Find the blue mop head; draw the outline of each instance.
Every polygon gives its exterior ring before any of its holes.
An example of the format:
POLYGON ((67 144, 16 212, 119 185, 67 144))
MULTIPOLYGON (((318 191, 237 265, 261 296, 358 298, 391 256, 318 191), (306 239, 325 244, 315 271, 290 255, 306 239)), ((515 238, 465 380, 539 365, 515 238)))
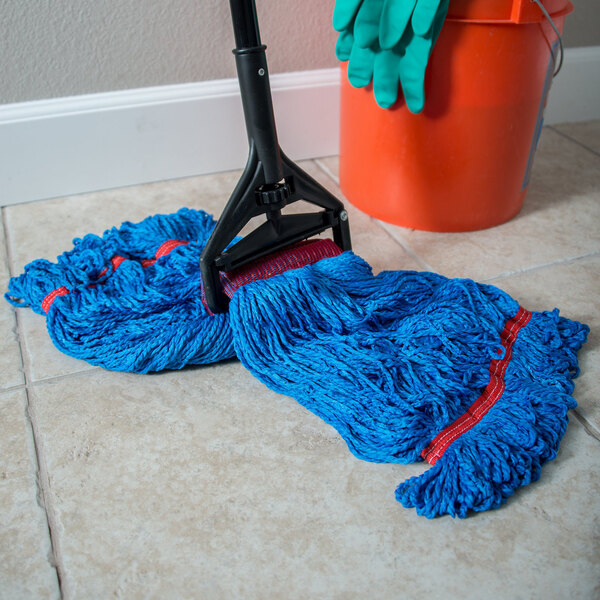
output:
POLYGON ((402 271, 373 274, 369 265, 351 252, 342 252, 328 239, 303 243, 222 276, 223 288, 231 298, 229 315, 210 315, 202 303, 198 258, 215 224, 204 212, 183 209, 174 215, 160 215, 80 240, 54 264, 40 259, 27 266, 24 274, 11 280, 7 298, 15 304, 30 304, 37 313, 47 313, 48 330, 56 346, 68 354, 111 369, 144 372, 217 361, 237 354, 245 366, 271 389, 292 396, 335 428, 356 456, 369 461, 406 463, 426 459, 433 467, 399 486, 395 495, 402 504, 430 517, 445 514, 460 516, 500 506, 520 487, 538 479, 542 465, 555 457, 568 422, 567 410, 574 407, 572 379, 578 374, 577 354, 590 329, 553 312, 530 313, 500 289, 465 279, 448 279, 437 274, 402 271))
POLYGON ((10 280, 6 300, 17 306, 29 306, 37 313, 46 315, 48 332, 55 346, 66 354, 108 369, 141 373, 180 368, 188 364, 210 363, 235 356, 228 315, 209 316, 201 302, 201 280, 198 266, 200 255, 216 223, 208 213, 184 208, 172 215, 155 215, 135 224, 128 222, 105 232, 102 237, 90 234, 75 240, 73 249, 59 256, 56 264, 40 258, 27 265, 23 274, 10 280))
POLYGON ((262 281, 251 281, 232 294, 230 313, 236 353, 245 366, 271 389, 291 396, 335 428, 356 456, 369 461, 408 463, 426 458, 434 467, 398 486, 396 497, 405 507, 415 507, 419 514, 432 517, 444 514, 465 517, 469 510, 480 511, 500 506, 520 487, 538 479, 542 464, 554 458, 568 422, 567 410, 575 407, 572 379, 578 374, 576 353, 586 339, 589 327, 560 317, 558 312, 530 313, 500 289, 465 279, 448 279, 434 273, 384 272, 374 277, 368 263, 348 252, 262 281))

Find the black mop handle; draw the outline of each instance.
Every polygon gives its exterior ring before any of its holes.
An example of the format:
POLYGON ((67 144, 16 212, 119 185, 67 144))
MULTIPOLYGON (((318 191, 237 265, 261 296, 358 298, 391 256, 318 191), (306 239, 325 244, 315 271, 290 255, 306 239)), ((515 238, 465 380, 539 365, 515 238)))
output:
POLYGON ((266 58, 266 46, 261 44, 255 4, 254 0, 230 0, 230 4, 236 47, 234 51, 247 131, 250 144, 254 144, 263 169, 266 186, 276 184, 283 179, 283 173, 280 153, 276 130, 266 58))
POLYGON ((260 36, 254 0, 230 0, 230 6, 236 46, 236 49, 241 50, 261 46, 260 36))

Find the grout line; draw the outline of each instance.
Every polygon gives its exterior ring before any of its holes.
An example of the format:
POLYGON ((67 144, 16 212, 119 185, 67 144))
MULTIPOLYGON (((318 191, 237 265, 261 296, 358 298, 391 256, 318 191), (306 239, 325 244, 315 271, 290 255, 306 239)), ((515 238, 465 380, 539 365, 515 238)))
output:
POLYGON ((13 267, 13 257, 12 252, 10 230, 8 226, 7 220, 6 207, 1 208, 2 221, 1 225, 3 230, 4 237, 4 241, 6 257, 6 264, 8 272, 10 277, 14 276, 13 267))
POLYGON ((26 384, 17 384, 19 385, 10 386, 6 388, 0 389, 0 399, 2 399, 2 396, 6 395, 12 392, 23 390, 26 390, 27 388, 26 384))
POLYGON ((587 146, 583 143, 575 138, 574 138, 567 134, 554 127, 556 126, 548 126, 549 129, 576 144, 593 154, 600 157, 600 153, 593 149, 587 146))
POLYGON ((332 172, 322 161, 321 159, 317 158, 318 159, 313 159, 314 163, 327 175, 339 186, 340 184, 339 177, 332 172))
POLYGON ((409 245, 404 243, 404 240, 398 238, 384 226, 381 222, 376 219, 371 217, 371 221, 389 237, 397 244, 401 247, 404 252, 409 255, 412 259, 416 261, 419 266, 424 270, 431 271, 431 267, 416 254, 409 245))
POLYGON ((526 267, 512 271, 507 271, 481 280, 481 282, 487 283, 507 278, 508 277, 521 274, 529 273, 533 271, 540 270, 554 266, 565 265, 596 256, 600 256, 600 250, 577 256, 560 259, 550 262, 526 267))
POLYGON ((373 218, 372 220, 401 246, 406 253, 410 256, 426 271, 433 272, 434 268, 430 265, 415 252, 407 241, 400 234, 393 230, 385 223, 373 218))
POLYGON ((50 491, 49 477, 41 440, 36 426, 38 419, 35 404, 32 400, 30 389, 26 387, 26 416, 31 430, 37 465, 37 503, 45 513, 50 541, 50 555, 48 559, 49 564, 55 569, 56 573, 60 597, 63 598, 68 597, 64 565, 62 557, 61 545, 58 534, 59 529, 57 516, 51 500, 50 491))
POLYGON ((56 375, 42 378, 27 384, 27 388, 29 389, 39 385, 50 384, 61 381, 67 379, 71 379, 90 374, 96 372, 101 371, 105 371, 99 367, 93 366, 92 367, 73 372, 60 375, 56 375))
POLYGON ((572 412, 577 419, 581 424, 589 435, 595 439, 600 442, 600 430, 591 422, 584 416, 580 413, 578 408, 574 408, 572 412))
POLYGON ((20 318, 17 312, 17 329, 22 362, 24 367, 23 371, 25 380, 26 402, 26 417, 30 430, 35 452, 36 466, 37 498, 38 504, 45 514, 50 542, 50 555, 48 559, 49 564, 54 568, 56 572, 60 596, 62 598, 70 597, 68 590, 59 534, 58 519, 51 498, 49 478, 41 436, 38 429, 38 420, 36 408, 33 398, 33 385, 29 377, 30 367, 21 333, 20 318))
MULTIPOLYGON (((25 402, 25 417, 29 428, 35 456, 36 479, 37 491, 36 495, 38 504, 45 514, 50 542, 50 555, 47 560, 56 573, 59 592, 61 598, 68 596, 64 565, 58 533, 57 518, 51 499, 48 473, 39 432, 37 425, 38 421, 35 409, 35 404, 32 400, 32 383, 29 376, 30 368, 22 333, 21 321, 18 311, 14 310, 16 327, 15 331, 19 348, 24 385, 18 387, 25 390, 26 397, 25 402)), ((6 258, 10 274, 13 261, 11 246, 9 242, 9 231, 6 221, 6 211, 2 207, 2 225, 5 241, 6 258)))
MULTIPOLYGON (((10 278, 12 275, 12 271, 11 267, 12 259, 12 253, 11 246, 9 242, 9 229, 6 220, 6 212, 4 208, 0 208, 2 233, 4 238, 5 259, 4 261, 10 278)), ((23 378, 24 383, 2 390, 2 392, 8 391, 26 386, 27 381, 23 359, 23 351, 19 327, 19 323, 15 307, 12 307, 12 311, 14 320, 14 326, 12 329, 15 339, 19 348, 21 361, 20 368, 23 378)))
POLYGON ((8 229, 6 222, 6 216, 5 209, 3 208, 1 209, 2 223, 1 222, 2 227, 4 240, 5 252, 5 264, 10 275, 9 252, 8 229))

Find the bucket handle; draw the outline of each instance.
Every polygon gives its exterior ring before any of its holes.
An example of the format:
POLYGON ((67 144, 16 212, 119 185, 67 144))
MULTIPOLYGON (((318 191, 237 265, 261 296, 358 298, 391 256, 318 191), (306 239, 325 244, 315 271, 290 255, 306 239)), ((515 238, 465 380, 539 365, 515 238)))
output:
POLYGON ((559 44, 560 56, 558 65, 553 74, 553 77, 556 77, 560 71, 563 65, 564 53, 564 47, 562 35, 553 20, 551 16, 540 0, 531 0, 536 3, 542 12, 557 36, 559 44))

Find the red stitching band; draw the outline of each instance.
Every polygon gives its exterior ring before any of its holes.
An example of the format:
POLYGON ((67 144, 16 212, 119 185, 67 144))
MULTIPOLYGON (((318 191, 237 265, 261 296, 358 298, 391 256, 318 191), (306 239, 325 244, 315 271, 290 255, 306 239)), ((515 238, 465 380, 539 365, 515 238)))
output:
POLYGON ((179 246, 188 244, 190 242, 178 240, 168 240, 161 245, 156 252, 154 259, 145 259, 141 261, 142 267, 146 268, 152 265, 160 258, 167 255, 174 249, 179 246))
POLYGON ((500 398, 504 392, 505 386, 504 377, 512 356, 512 350, 519 332, 531 319, 532 313, 520 307, 516 315, 505 323, 505 327, 501 335, 501 343, 505 350, 504 358, 492 360, 490 366, 490 381, 481 395, 467 410, 468 411, 439 433, 421 453, 422 458, 433 465, 439 460, 450 445, 463 434, 477 424, 500 398))
POLYGON ((47 313, 50 307, 53 302, 57 297, 65 295, 69 293, 69 290, 63 286, 54 290, 45 297, 41 304, 41 308, 47 313))
MULTIPOLYGON (((145 259, 141 261, 142 268, 146 268, 154 264, 160 258, 169 254, 172 250, 181 245, 185 245, 189 243, 188 241, 174 240, 167 240, 156 251, 154 259, 145 259)), ((56 298, 71 293, 66 287, 63 286, 54 290, 47 295, 42 302, 41 306, 46 314, 56 298)), ((128 258, 118 255, 111 258, 113 272, 128 258)), ((108 266, 99 273, 98 279, 104 276, 108 271, 108 266)), ((96 287, 96 284, 91 284, 87 287, 93 288, 96 287)))
MULTIPOLYGON (((128 260, 126 258, 118 255, 117 255, 110 259, 113 267, 113 272, 126 260, 128 260)), ((101 272, 98 277, 99 278, 103 277, 108 271, 108 267, 105 267, 101 272)), ((94 283, 88 287, 95 287, 94 283)))

